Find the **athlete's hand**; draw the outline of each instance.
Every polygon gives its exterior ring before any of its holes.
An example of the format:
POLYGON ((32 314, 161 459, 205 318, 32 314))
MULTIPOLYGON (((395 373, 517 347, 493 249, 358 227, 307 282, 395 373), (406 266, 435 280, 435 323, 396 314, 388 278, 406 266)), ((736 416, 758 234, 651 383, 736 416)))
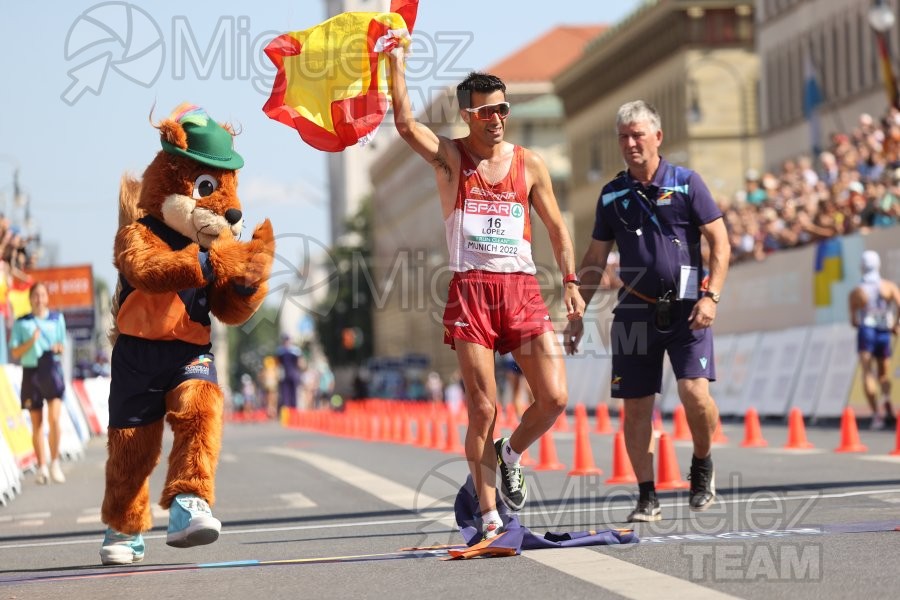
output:
POLYGON ((690 325, 690 329, 695 330, 707 328, 711 326, 716 316, 716 303, 710 298, 704 297, 696 302, 688 319, 690 325))
POLYGON ((584 316, 585 304, 577 286, 573 283, 569 283, 564 286, 564 300, 567 312, 567 317, 570 321, 575 320, 579 320, 584 316))
POLYGON ((582 319, 573 319, 568 322, 564 330, 564 348, 567 355, 574 355, 577 351, 579 343, 583 335, 584 327, 582 319))

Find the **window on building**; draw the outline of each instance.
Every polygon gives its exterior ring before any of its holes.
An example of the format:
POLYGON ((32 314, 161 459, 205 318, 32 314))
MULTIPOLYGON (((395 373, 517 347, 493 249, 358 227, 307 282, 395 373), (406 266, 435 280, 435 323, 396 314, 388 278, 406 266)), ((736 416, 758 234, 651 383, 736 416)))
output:
POLYGON ((790 86, 789 75, 788 53, 786 45, 782 45, 778 50, 778 84, 776 88, 779 99, 779 107, 778 109, 780 125, 785 125, 789 121, 790 115, 790 100, 788 91, 790 86))
POLYGON ((593 183, 598 181, 602 178, 601 145, 601 141, 595 135, 589 143, 589 154, 587 174, 587 181, 593 183))
POLYGON ((534 143, 534 123, 529 121, 529 122, 524 123, 523 127, 522 136, 523 141, 522 145, 526 147, 531 147, 534 143))
POLYGON ((847 50, 844 66, 848 94, 854 94, 859 90, 858 75, 853 68, 853 65, 857 64, 856 55, 858 49, 855 44, 854 35, 854 21, 855 15, 849 15, 844 27, 845 46, 847 50))
POLYGON ((861 13, 857 13, 856 25, 857 35, 857 43, 856 48, 858 52, 856 65, 857 65, 858 76, 861 88, 865 89, 870 85, 871 81, 867 58, 871 52, 871 45, 872 41, 869 36, 869 28, 865 18, 861 13))

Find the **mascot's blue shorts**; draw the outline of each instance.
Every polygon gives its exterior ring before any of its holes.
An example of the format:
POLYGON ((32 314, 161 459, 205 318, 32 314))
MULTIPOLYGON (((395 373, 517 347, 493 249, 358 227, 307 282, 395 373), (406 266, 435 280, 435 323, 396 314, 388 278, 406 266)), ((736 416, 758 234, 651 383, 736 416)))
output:
POLYGON ((202 346, 179 341, 162 341, 148 340, 122 334, 117 338, 111 357, 111 383, 109 401, 109 428, 128 428, 150 424, 164 417, 166 412, 165 394, 185 381, 197 379, 217 383, 217 377, 211 345, 202 346))

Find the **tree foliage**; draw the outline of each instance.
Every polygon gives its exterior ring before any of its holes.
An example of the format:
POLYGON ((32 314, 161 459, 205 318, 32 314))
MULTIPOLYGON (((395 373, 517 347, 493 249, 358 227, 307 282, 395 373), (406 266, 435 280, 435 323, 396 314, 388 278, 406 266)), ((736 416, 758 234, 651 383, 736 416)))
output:
POLYGON ((316 326, 318 337, 331 364, 337 366, 360 364, 366 361, 373 354, 372 291, 368 285, 362 285, 366 280, 359 271, 366 268, 371 273, 372 234, 371 227, 371 202, 367 199, 361 203, 360 208, 346 223, 346 235, 332 247, 332 257, 337 268, 337 275, 331 281, 328 297, 334 299, 333 307, 317 319, 316 326))

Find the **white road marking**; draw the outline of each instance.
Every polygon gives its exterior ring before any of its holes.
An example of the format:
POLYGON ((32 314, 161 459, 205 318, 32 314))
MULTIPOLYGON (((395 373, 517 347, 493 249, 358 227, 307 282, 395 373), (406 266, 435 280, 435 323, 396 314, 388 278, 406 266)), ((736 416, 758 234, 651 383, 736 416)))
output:
POLYGON ((657 600, 661 597, 688 598, 699 600, 728 600, 736 597, 672 576, 632 564, 603 553, 582 548, 562 548, 524 552, 522 556, 548 567, 577 578, 632 600, 657 600))
POLYGON ((862 460, 878 462, 896 463, 900 463, 900 456, 894 455, 861 455, 857 457, 862 460))
POLYGON ((268 453, 296 459, 306 463, 344 482, 388 503, 406 510, 416 511, 416 507, 441 508, 452 508, 451 504, 429 496, 341 460, 293 449, 276 447, 270 447, 263 450, 268 453))
POLYGON ((283 494, 279 494, 278 497, 282 499, 290 508, 295 508, 300 509, 317 507, 316 503, 302 493, 296 492, 295 493, 283 494))
POLYGON ((756 451, 765 454, 794 455, 813 454, 821 454, 827 452, 827 450, 818 448, 798 449, 791 449, 774 447, 776 448, 760 448, 756 451))
POLYGON ((101 524, 102 522, 101 516, 99 512, 94 514, 81 516, 76 519, 76 524, 101 524))
POLYGON ((51 516, 51 512, 41 512, 39 513, 27 513, 19 515, 11 515, 0 517, 0 523, 10 524, 19 527, 32 527, 44 525, 46 519, 51 516))

